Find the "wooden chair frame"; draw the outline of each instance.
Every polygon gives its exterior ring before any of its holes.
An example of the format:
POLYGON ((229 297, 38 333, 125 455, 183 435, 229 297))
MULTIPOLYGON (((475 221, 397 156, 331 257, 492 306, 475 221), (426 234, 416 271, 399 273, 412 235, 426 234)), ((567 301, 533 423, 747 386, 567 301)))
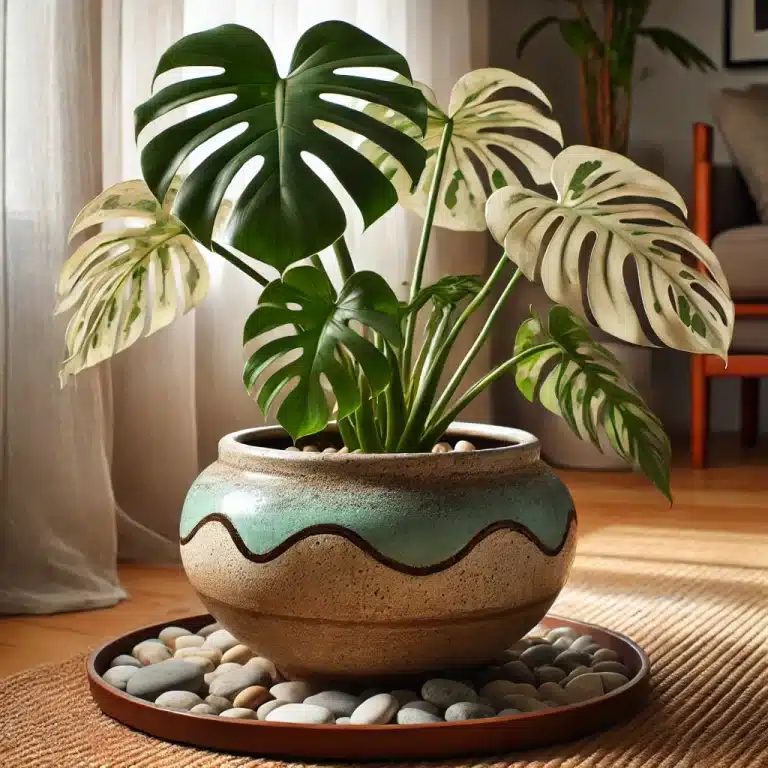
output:
MULTIPOLYGON (((768 354, 730 354, 727 368, 721 359, 713 355, 694 355, 691 360, 691 461, 694 468, 702 468, 706 465, 709 424, 710 392, 711 378, 727 376, 741 378, 741 432, 742 444, 749 446, 756 444, 758 433, 760 377, 768 376, 768 354)), ((693 138, 693 203, 691 213, 691 229, 709 245, 712 239, 712 148, 713 132, 711 124, 695 123, 693 138)), ((762 302, 735 303, 736 318, 743 317, 768 317, 768 301, 762 302)))

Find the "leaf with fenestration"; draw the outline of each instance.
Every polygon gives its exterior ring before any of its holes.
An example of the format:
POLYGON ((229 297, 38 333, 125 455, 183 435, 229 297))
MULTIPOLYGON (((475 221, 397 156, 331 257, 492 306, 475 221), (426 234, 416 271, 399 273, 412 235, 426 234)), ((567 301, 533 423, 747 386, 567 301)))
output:
MULTIPOLYGON (((426 133, 421 141, 427 152, 427 162, 417 187, 413 191, 409 176, 394 156, 367 142, 360 148, 392 181, 398 191, 401 204, 423 216, 426 211, 440 143, 446 123, 452 122, 452 132, 434 219, 435 225, 458 230, 486 230, 484 208, 488 195, 486 189, 496 189, 518 182, 517 165, 523 166, 537 184, 548 180, 553 157, 550 147, 562 145, 562 134, 559 124, 548 116, 549 103, 544 93, 532 82, 504 69, 488 68, 471 72, 461 78, 453 88, 447 113, 439 108, 435 95, 426 85, 418 84, 429 104, 429 116, 426 133), (503 93, 508 89, 525 93, 527 100, 503 93)), ((419 134, 408 119, 384 107, 371 105, 365 111, 417 139, 419 134)))
POLYGON ((514 355, 543 347, 517 365, 515 377, 518 388, 531 402, 537 399, 551 412, 562 417, 577 436, 592 443, 601 450, 600 435, 602 430, 618 455, 644 473, 671 502, 670 481, 670 443, 661 423, 622 372, 619 362, 611 352, 592 338, 585 324, 565 307, 557 306, 550 311, 547 328, 535 314, 522 324, 516 337, 514 355))
POLYGON ((734 310, 724 273, 713 251, 685 225, 686 204, 670 184, 621 155, 587 146, 572 146, 560 153, 552 166, 552 182, 558 195, 558 200, 515 186, 496 191, 487 202, 486 215, 491 233, 530 280, 539 281, 550 297, 618 338, 641 345, 659 344, 696 353, 714 353, 725 359, 733 331, 734 310), (634 305, 625 278, 625 266, 631 266, 638 279, 642 308, 634 305))
POLYGON ((134 219, 142 225, 104 231, 86 240, 63 265, 59 279, 57 313, 76 308, 66 330, 66 358, 62 364, 60 375, 63 385, 69 376, 106 359, 126 348, 143 336, 149 335, 171 323, 178 315, 197 306, 206 295, 208 287, 208 269, 204 258, 180 221, 168 213, 169 200, 161 207, 143 181, 135 180, 115 184, 85 206, 72 225, 70 240, 87 228, 115 220, 134 219))
POLYGON ((405 308, 406 312, 419 311, 426 303, 430 302, 439 307, 453 308, 466 299, 474 297, 481 289, 484 281, 477 275, 449 275, 421 289, 411 303, 405 308))
POLYGON ((336 134, 339 128, 370 140, 397 159, 414 182, 421 176, 426 154, 418 142, 352 106, 356 99, 392 108, 423 128, 426 121, 426 106, 420 92, 409 85, 348 72, 350 68, 381 68, 411 78, 407 63, 400 54, 354 26, 338 21, 326 21, 307 30, 296 45, 288 76, 281 78, 269 47, 259 35, 244 26, 229 24, 186 36, 171 46, 160 59, 155 76, 181 67, 219 67, 223 71, 186 80, 163 87, 135 110, 137 139, 147 126, 176 108, 197 104, 204 110, 165 129, 146 143, 141 152, 142 172, 150 187, 160 198, 188 155, 211 138, 220 137, 224 142, 194 168, 182 183, 173 210, 202 244, 211 245, 215 219, 228 186, 248 161, 261 158, 261 165, 234 202, 232 213, 218 241, 282 271, 294 262, 321 251, 337 240, 346 230, 346 216, 332 189, 308 165, 304 155, 313 155, 327 165, 356 204, 367 227, 395 204, 398 196, 384 174, 336 134), (201 102, 212 97, 233 97, 227 103, 213 106, 201 102))
POLYGON ((399 348, 401 341, 399 302, 386 281, 376 273, 364 271, 354 273, 346 282, 337 297, 331 283, 323 272, 311 266, 295 266, 264 288, 256 309, 247 320, 244 333, 244 344, 279 328, 293 327, 295 332, 264 343, 246 362, 243 377, 247 389, 254 389, 260 376, 274 363, 278 366, 259 387, 257 402, 265 415, 277 396, 292 386, 277 411, 277 419, 295 440, 324 429, 330 417, 330 410, 322 384, 324 376, 335 395, 338 407, 337 418, 341 419, 356 411, 361 405, 360 387, 348 361, 357 361, 375 397, 390 383, 391 371, 388 358, 349 324, 354 322, 378 332, 392 347, 399 348))

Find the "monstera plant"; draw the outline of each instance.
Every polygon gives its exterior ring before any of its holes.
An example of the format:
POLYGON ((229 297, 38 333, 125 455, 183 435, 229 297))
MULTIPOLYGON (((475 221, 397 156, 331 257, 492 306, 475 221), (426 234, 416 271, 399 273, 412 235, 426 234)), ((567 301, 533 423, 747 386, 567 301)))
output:
POLYGON ((669 442, 660 423, 625 376, 613 355, 590 336, 593 325, 627 342, 726 356, 733 327, 733 309, 724 275, 712 251, 687 228, 685 203, 669 184, 620 155, 582 145, 561 149, 563 136, 544 93, 529 80, 496 67, 472 72, 458 80, 444 109, 427 86, 413 82, 407 62, 398 52, 349 24, 331 20, 311 28, 298 41, 287 76, 280 75, 268 46, 254 31, 232 24, 183 37, 161 57, 156 75, 186 67, 191 76, 158 89, 135 113, 143 179, 116 184, 86 206, 73 225, 72 236, 115 219, 126 220, 125 228, 110 227, 86 240, 64 265, 59 283, 60 310, 75 309, 67 331, 63 379, 103 360, 161 328, 203 301, 208 287, 207 259, 221 256, 264 288, 244 329, 244 343, 252 347, 243 378, 265 415, 272 412, 294 440, 319 432, 334 418, 347 448, 367 452, 428 452, 471 400, 506 373, 526 397, 561 415, 577 435, 599 445, 603 434, 620 456, 639 468, 669 497, 669 442), (369 226, 398 203, 424 219, 408 298, 401 300, 381 275, 357 268, 344 238, 348 221, 338 197, 342 186, 369 226), (422 284, 430 236, 434 226, 457 230, 489 230, 503 250, 489 276, 449 275, 431 285, 422 284), (498 319, 521 279, 537 281, 558 305, 544 318, 533 315, 516 331, 515 353, 477 381, 464 382, 471 362, 493 332, 510 333, 498 319), (446 372, 448 357, 472 314, 482 309, 488 317, 456 371, 446 372), (342 278, 334 283, 318 254, 332 248, 342 278), (193 167, 186 167, 190 154, 209 143, 214 148, 193 167), (323 161, 336 181, 314 171, 307 155, 323 161), (233 180, 250 168, 251 178, 237 190, 233 180), (278 275, 267 280, 265 266, 278 275))

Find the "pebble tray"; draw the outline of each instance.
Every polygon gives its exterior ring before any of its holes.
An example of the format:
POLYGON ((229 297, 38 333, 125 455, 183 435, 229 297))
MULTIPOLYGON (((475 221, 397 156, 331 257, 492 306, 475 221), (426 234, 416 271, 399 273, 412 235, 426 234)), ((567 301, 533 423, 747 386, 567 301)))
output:
POLYGON ((570 740, 605 729, 630 717, 642 708, 648 695, 650 668, 646 654, 629 638, 603 628, 555 616, 547 616, 539 625, 545 628, 571 627, 580 634, 590 634, 602 647, 616 651, 633 676, 621 687, 594 699, 540 711, 483 719, 408 725, 309 725, 223 718, 164 709, 112 687, 101 678, 115 657, 130 652, 137 643, 157 636, 164 627, 173 625, 195 632, 214 620, 208 615, 198 615, 139 629, 107 643, 88 657, 87 668, 91 693, 96 703, 105 714, 133 728, 164 740, 225 752, 311 760, 354 760, 429 759, 498 753, 532 748, 570 740))

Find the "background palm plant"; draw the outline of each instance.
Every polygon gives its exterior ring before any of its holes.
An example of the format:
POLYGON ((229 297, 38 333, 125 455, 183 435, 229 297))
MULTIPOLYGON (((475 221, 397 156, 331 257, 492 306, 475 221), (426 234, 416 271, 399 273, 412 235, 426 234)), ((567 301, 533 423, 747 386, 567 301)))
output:
POLYGON ((59 290, 62 309, 76 308, 68 333, 64 378, 109 357, 203 300, 207 286, 205 263, 195 243, 222 256, 265 288, 244 330, 244 344, 256 346, 244 368, 244 383, 266 415, 277 404, 276 418, 295 440, 324 430, 333 414, 348 450, 400 452, 429 451, 465 407, 495 380, 510 372, 523 393, 563 417, 575 433, 599 446, 602 431, 621 457, 640 468, 669 497, 669 441, 661 425, 621 371, 617 360, 590 336, 588 321, 629 342, 727 355, 734 315, 723 273, 710 249, 685 227, 685 203, 669 184, 617 154, 578 145, 561 151, 562 135, 541 89, 516 74, 494 67, 471 72, 456 82, 445 110, 427 86, 412 82, 407 62, 394 50, 349 24, 335 21, 312 26, 297 43, 288 76, 280 76, 269 48, 255 32, 233 24, 183 37, 162 56, 156 73, 204 66, 215 70, 163 87, 135 110, 144 179, 115 186, 84 208, 73 228, 73 234, 117 216, 144 224, 95 236, 78 249, 63 267, 59 290), (398 202, 424 218, 408 300, 401 302, 381 275, 358 269, 345 241, 346 218, 333 184, 320 177, 305 160, 307 153, 323 160, 370 225, 398 202), (431 231, 437 225, 460 230, 489 230, 505 250, 489 276, 449 275, 427 287, 422 284, 431 231), (545 322, 533 315, 517 333, 514 355, 468 386, 463 382, 473 359, 485 345, 518 281, 538 279, 557 305, 545 322), (493 300, 484 325, 451 377, 445 376, 448 357, 472 314, 493 300), (179 175, 189 154, 216 137, 217 147, 184 176, 179 175), (641 306, 631 302, 623 276, 628 263, 640 282, 641 306), (318 252, 331 246, 342 282, 333 282, 318 252), (250 181, 228 202, 232 181, 254 160, 250 181), (526 189, 520 177, 554 186, 556 199, 526 189), (171 124, 155 122, 194 104, 198 111, 171 124), (360 73, 367 68, 389 69, 391 80, 360 73), (415 334, 420 314, 426 331, 415 334), (262 269, 278 273, 270 281, 262 269))
POLYGON ((549 15, 537 21, 522 34, 517 45, 517 54, 520 58, 533 39, 550 25, 556 25, 565 43, 579 59, 581 113, 586 143, 623 153, 627 151, 631 113, 636 47, 639 40, 646 39, 663 53, 671 55, 685 68, 696 68, 703 72, 715 69, 715 65, 705 53, 684 37, 670 29, 644 24, 653 0, 556 0, 573 6, 574 15, 567 17, 549 15))

